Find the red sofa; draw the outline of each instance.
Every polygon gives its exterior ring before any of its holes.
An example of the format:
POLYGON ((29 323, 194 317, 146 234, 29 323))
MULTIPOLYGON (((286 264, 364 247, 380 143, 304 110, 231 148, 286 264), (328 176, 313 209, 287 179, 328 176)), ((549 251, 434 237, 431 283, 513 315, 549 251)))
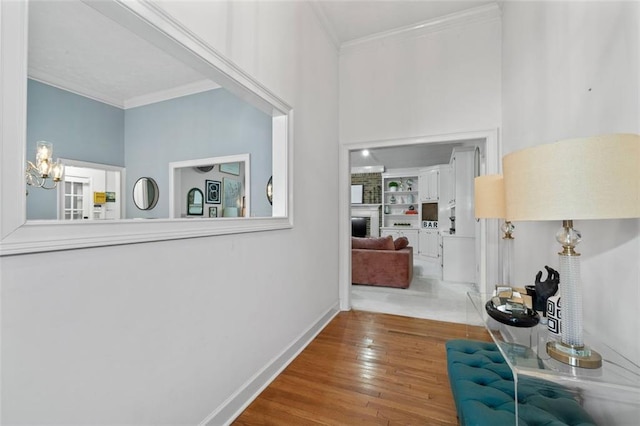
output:
POLYGON ((413 278, 413 250, 404 236, 395 240, 390 236, 379 238, 362 238, 352 237, 352 284, 358 284, 402 288, 408 288, 413 278))

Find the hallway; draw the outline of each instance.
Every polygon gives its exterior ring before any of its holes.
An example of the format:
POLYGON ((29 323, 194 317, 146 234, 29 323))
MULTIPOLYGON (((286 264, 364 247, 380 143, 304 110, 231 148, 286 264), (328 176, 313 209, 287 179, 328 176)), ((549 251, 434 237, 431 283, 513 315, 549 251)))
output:
POLYGON ((467 292, 476 291, 471 283, 458 283, 441 281, 435 278, 414 276, 409 288, 405 289, 362 285, 351 285, 351 302, 353 310, 383 313, 455 323, 480 325, 480 321, 477 315, 472 311, 467 312, 467 292))

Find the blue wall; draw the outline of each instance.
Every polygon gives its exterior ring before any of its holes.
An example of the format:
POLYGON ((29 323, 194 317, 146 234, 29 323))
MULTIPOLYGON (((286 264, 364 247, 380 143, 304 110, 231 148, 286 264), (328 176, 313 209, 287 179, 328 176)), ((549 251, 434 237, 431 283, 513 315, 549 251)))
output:
MULTIPOLYGON (((251 216, 272 216, 271 206, 266 199, 265 190, 267 182, 272 173, 272 118, 222 88, 127 110, 125 114, 125 156, 127 172, 127 217, 165 218, 169 217, 169 202, 168 191, 170 162, 247 153, 251 153, 251 216), (143 176, 155 178, 161 191, 157 207, 150 211, 139 211, 131 202, 131 190, 136 180, 143 176)), ((201 189, 204 193, 205 180, 203 177, 201 189)))
MULTIPOLYGON (((27 158, 33 161, 35 157, 35 141, 48 140, 54 144, 54 156, 126 167, 126 217, 167 218, 169 214, 168 179, 169 162, 246 153, 251 153, 252 216, 271 216, 271 207, 265 196, 265 186, 272 173, 272 124, 271 117, 246 103, 224 89, 219 89, 125 110, 114 107, 31 80, 28 87, 27 130, 27 158), (138 210, 132 202, 132 189, 136 180, 143 176, 152 177, 157 181, 160 193, 158 205, 150 212, 138 210)), ((27 202, 27 219, 56 219, 56 192, 29 187, 27 202)))
MULTIPOLYGON (((120 166, 124 166, 124 134, 125 112, 121 109, 68 92, 33 80, 29 80, 27 98, 27 160, 35 162, 35 149, 37 140, 45 140, 53 143, 54 158, 64 158, 120 166)), ((27 219, 56 219, 56 191, 32 187, 28 187, 27 206, 27 219)))

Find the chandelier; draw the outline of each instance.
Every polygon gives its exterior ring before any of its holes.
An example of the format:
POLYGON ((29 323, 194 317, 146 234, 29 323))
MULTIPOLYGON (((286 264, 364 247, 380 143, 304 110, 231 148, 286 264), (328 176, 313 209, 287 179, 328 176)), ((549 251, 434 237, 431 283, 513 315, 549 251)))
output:
POLYGON ((25 173, 26 177, 26 181, 28 185, 38 187, 45 189, 55 189, 62 178, 64 171, 64 166, 60 161, 53 163, 52 158, 53 147, 51 143, 46 141, 38 141, 36 151, 36 160, 35 164, 28 160, 25 173))

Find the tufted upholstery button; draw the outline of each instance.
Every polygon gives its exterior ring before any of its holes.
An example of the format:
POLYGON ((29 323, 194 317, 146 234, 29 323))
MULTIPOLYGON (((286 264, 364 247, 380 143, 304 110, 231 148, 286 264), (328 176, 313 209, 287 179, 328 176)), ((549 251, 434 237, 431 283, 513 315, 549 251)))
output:
MULTIPOLYGON (((493 426, 498 425, 515 425, 515 392, 512 372, 495 344, 468 340, 451 340, 446 343, 448 372, 459 420, 461 425, 493 426)), ((530 426, 539 425, 553 425, 586 426, 595 424, 591 417, 583 410, 569 390, 555 383, 535 378, 521 377, 518 389, 518 411, 519 423, 530 426)))

